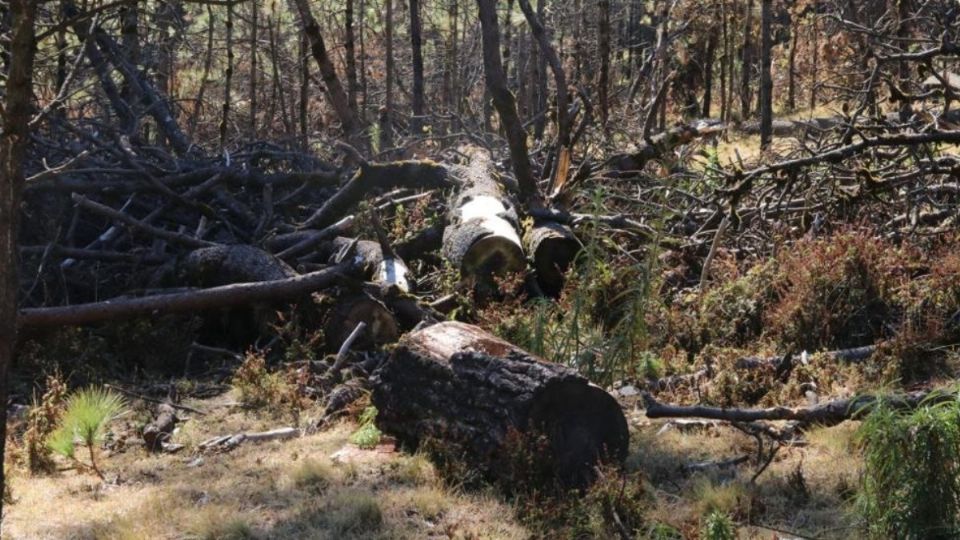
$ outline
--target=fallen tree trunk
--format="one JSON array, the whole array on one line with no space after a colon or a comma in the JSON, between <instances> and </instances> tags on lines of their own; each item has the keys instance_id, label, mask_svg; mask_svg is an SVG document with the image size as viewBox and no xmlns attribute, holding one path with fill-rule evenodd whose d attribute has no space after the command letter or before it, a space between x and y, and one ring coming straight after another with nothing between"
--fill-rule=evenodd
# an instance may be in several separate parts
<instances>
[{"instance_id":1,"label":"fallen tree trunk","mask_svg":"<svg viewBox=\"0 0 960 540\"><path fill-rule=\"evenodd\" d=\"M529 436L544 435L547 445L542 448L529 448L543 453L541 463L550 465L557 478L568 485L587 485L593 478L595 465L601 461L620 461L626 457L629 439L626 421L617 401L568 367L543 361L476 327L456 322L444 322L407 335L392 355L374 375L372 400L379 412L377 419L378 427L412 448L427 440L435 439L458 456L461 452L469 464L490 477L506 474L504 458L505 446L513 433Z\"/></svg>"},{"instance_id":2,"label":"fallen tree trunk","mask_svg":"<svg viewBox=\"0 0 960 540\"><path fill-rule=\"evenodd\" d=\"M524 237L524 244L532 262L538 284L545 294L554 297L559 296L563 288L565 275L582 248L582 245L569 227L560 223L548 221L537 221Z\"/></svg>"},{"instance_id":3,"label":"fallen tree trunk","mask_svg":"<svg viewBox=\"0 0 960 540\"><path fill-rule=\"evenodd\" d=\"M869 413L880 402L897 409L914 409L922 403L933 404L956 400L958 396L954 393L933 391L922 391L901 395L865 395L831 401L812 407L803 408L777 407L759 409L725 408L706 406L684 406L664 404L659 402L648 393L642 393L648 418L701 418L737 422L774 421L781 420L826 426L833 426L848 420L857 420Z\"/></svg>"},{"instance_id":4,"label":"fallen tree trunk","mask_svg":"<svg viewBox=\"0 0 960 540\"><path fill-rule=\"evenodd\" d=\"M450 213L443 239L443 254L460 272L462 278L484 285L493 286L493 277L524 271L526 267L523 249L518 233L519 218L515 206L505 195L503 188L496 178L493 163L488 153L480 150L473 150L470 164L463 170L461 190L452 197L449 205Z\"/></svg>"},{"instance_id":5,"label":"fallen tree trunk","mask_svg":"<svg viewBox=\"0 0 960 540\"><path fill-rule=\"evenodd\" d=\"M58 307L22 309L18 321L21 327L51 327L89 324L111 320L149 315L177 313L187 313L203 310L295 298L334 285L339 277L351 271L352 264L347 263L315 272L275 281L234 284L202 290L137 298L120 298L106 301Z\"/></svg>"}]
</instances>

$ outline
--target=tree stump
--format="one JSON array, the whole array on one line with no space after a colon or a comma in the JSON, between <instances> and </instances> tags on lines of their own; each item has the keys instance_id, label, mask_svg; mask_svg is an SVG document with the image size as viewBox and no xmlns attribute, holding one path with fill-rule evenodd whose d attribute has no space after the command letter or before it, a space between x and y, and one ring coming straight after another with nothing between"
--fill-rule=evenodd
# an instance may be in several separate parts
<instances>
[{"instance_id":1,"label":"tree stump","mask_svg":"<svg viewBox=\"0 0 960 540\"><path fill-rule=\"evenodd\" d=\"M550 464L557 479L567 486L585 486L593 480L595 466L601 462L617 462L626 458L629 440L627 424L621 408L614 398L566 366L544 361L474 326L456 322L444 322L408 334L373 378L373 403L378 409L377 426L413 449L426 439L433 439L462 453L472 466L489 477L495 477L503 470L504 446L511 432L544 436L547 442L541 462Z\"/></svg>"}]
</instances>

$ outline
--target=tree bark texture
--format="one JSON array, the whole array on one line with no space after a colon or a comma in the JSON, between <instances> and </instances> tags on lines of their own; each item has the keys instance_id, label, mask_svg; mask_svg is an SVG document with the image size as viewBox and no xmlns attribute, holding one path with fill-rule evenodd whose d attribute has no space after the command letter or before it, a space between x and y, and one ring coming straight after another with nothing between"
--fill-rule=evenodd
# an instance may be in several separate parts
<instances>
[{"instance_id":1,"label":"tree bark texture","mask_svg":"<svg viewBox=\"0 0 960 540\"><path fill-rule=\"evenodd\" d=\"M470 163L462 173L462 188L451 200L447 227L444 232L443 247L444 256L458 269L464 279L476 281L480 285L493 286L493 277L523 271L526 267L522 245L518 233L519 218L515 206L506 196L503 188L496 178L492 160L487 152L477 149L472 154Z\"/></svg>"},{"instance_id":2,"label":"tree bark texture","mask_svg":"<svg viewBox=\"0 0 960 540\"><path fill-rule=\"evenodd\" d=\"M500 33L496 10L496 0L477 0L482 35L484 68L486 84L498 113L501 125L506 134L512 163L521 195L527 201L537 197L538 189L530 163L527 144L527 135L517 111L516 101L508 86L500 52Z\"/></svg>"},{"instance_id":3,"label":"tree bark texture","mask_svg":"<svg viewBox=\"0 0 960 540\"><path fill-rule=\"evenodd\" d=\"M470 465L493 478L502 471L504 445L512 432L544 435L547 443L543 460L552 464L555 475L569 486L583 486L591 481L598 461L622 461L627 455L629 436L623 412L614 398L567 367L543 361L476 327L456 322L444 322L407 334L389 360L374 374L372 399L379 412L377 419L378 427L412 448L425 440L434 439L462 453Z\"/></svg>"},{"instance_id":4,"label":"tree bark texture","mask_svg":"<svg viewBox=\"0 0 960 540\"><path fill-rule=\"evenodd\" d=\"M8 390L9 373L13 360L18 324L17 299L19 286L17 269L18 263L17 241L19 232L20 202L24 180L23 165L30 138L28 123L31 115L31 103L33 95L33 63L36 49L34 27L37 4L36 0L11 0L9 6L12 23L12 32L10 38L10 62L6 80L3 122L3 131L0 135L0 516L2 516L5 482L4 457L6 437Z\"/></svg>"}]
</instances>

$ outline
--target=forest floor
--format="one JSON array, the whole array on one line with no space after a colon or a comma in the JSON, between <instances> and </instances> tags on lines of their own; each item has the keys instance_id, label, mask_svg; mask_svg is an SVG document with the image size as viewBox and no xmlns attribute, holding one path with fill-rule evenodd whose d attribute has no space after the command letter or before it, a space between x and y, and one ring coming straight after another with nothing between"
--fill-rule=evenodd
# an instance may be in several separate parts
<instances>
[{"instance_id":1,"label":"forest floor","mask_svg":"<svg viewBox=\"0 0 960 540\"><path fill-rule=\"evenodd\" d=\"M288 423L267 411L245 411L238 407L232 392L207 400L188 400L184 403L209 413L205 417L183 413L187 419L172 440L186 446L180 453L148 455L142 446L131 446L103 456L102 465L108 482L71 470L40 477L14 476L12 489L15 501L5 519L5 533L10 539L271 538L527 538L530 534L512 518L510 509L489 494L461 492L441 484L430 462L422 456L397 453L388 441L371 450L362 450L347 441L357 425L347 421L293 440L243 444L229 452L200 454L196 447L203 441L219 435L268 430ZM135 433L128 440L138 442Z\"/></svg>"},{"instance_id":2,"label":"forest floor","mask_svg":"<svg viewBox=\"0 0 960 540\"><path fill-rule=\"evenodd\" d=\"M513 505L493 491L461 488L442 480L427 457L397 452L389 440L365 451L348 441L358 425L348 420L293 440L243 444L229 452L200 452L200 442L224 434L269 430L286 424L281 415L265 410L244 410L237 405L235 390L211 399L187 400L183 403L208 413L204 417L187 413L172 441L186 446L176 454L146 454L135 433L115 432L115 450L101 453L107 482L69 469L41 477L13 476L12 488L15 501L5 519L5 533L9 539L260 538L411 538L515 539L546 536L547 532L522 521ZM695 538L702 517L715 509L727 513L742 523L764 523L765 527L740 528L740 538L848 538L854 529L844 509L857 482L859 460L852 449L854 430L850 424L810 432L804 446L783 448L754 484L756 439L719 423L649 421L631 397L623 399L631 427L632 451L627 466L648 482L652 499L647 506L646 520ZM708 467L705 472L685 473L683 465L721 461L748 455L751 461L729 468Z\"/></svg>"}]
</instances>

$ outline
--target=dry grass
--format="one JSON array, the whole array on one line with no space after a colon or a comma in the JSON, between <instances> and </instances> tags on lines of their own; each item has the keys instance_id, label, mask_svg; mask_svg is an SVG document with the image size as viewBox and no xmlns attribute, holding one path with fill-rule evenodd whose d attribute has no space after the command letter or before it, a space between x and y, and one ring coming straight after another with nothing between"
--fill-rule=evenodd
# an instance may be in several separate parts
<instances>
[{"instance_id":1,"label":"dry grass","mask_svg":"<svg viewBox=\"0 0 960 540\"><path fill-rule=\"evenodd\" d=\"M630 458L630 467L644 472L651 482L655 496L654 507L645 514L650 527L664 526L694 538L704 516L715 510L730 514L740 526L741 538L771 538L771 530L764 527L796 532L798 536L824 538L854 538L859 532L850 513L850 497L857 482L860 460L852 445L853 435L858 423L850 423L830 428L815 429L809 433L806 446L781 449L767 470L751 485L749 481L756 469L752 461L735 469L685 475L679 470L683 464L723 460L743 455L756 456L756 443L753 439L730 427L718 426L686 431L671 429L659 434L663 422L641 424L633 435L635 449Z\"/></svg>"},{"instance_id":2,"label":"dry grass","mask_svg":"<svg viewBox=\"0 0 960 540\"><path fill-rule=\"evenodd\" d=\"M277 427L275 415L247 413L229 405L236 397L229 395L210 401L190 404L211 412L188 420L173 440L190 445L181 454L149 456L138 446L103 458L108 479L119 478L104 485L89 477L68 470L52 476L28 477L14 474L13 489L17 503L9 507L4 523L4 539L128 539L151 538L192 539L291 538L422 538L434 535L456 538L527 538L530 534L512 518L511 509L489 495L455 493L441 486L431 464L421 456L410 456L379 449L361 452L347 462L337 462L330 457L345 446L355 425L346 422L323 432L290 441L243 445L228 454L206 454L200 466L190 466L196 457L194 445L214 435Z\"/></svg>"}]
</instances>

